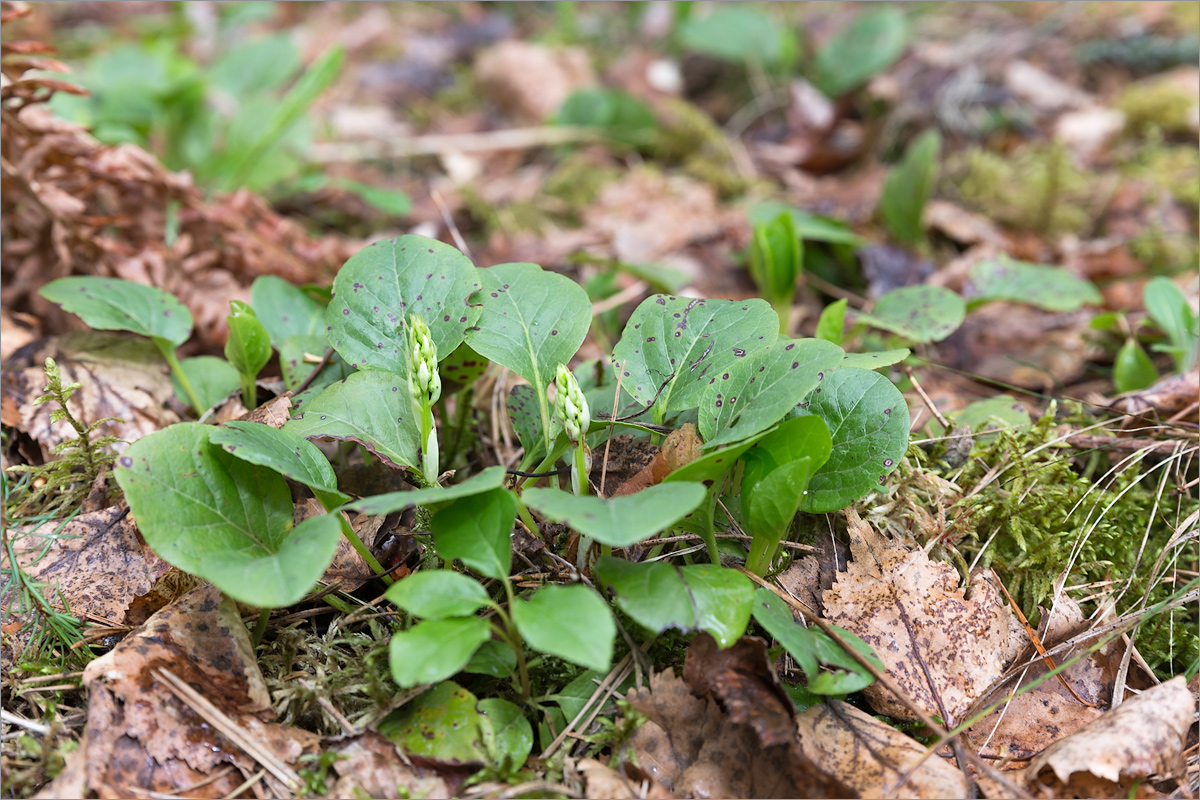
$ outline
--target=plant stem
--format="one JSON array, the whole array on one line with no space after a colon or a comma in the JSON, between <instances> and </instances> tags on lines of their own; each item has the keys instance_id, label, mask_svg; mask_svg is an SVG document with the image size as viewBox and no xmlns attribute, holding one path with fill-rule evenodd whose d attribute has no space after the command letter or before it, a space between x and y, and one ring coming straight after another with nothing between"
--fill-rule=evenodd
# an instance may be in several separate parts
<instances>
[{"instance_id":1,"label":"plant stem","mask_svg":"<svg viewBox=\"0 0 1200 800\"><path fill-rule=\"evenodd\" d=\"M425 399L421 404L421 422L422 470L425 481L430 487L438 485L439 469L439 452L437 434L431 404Z\"/></svg>"},{"instance_id":2,"label":"plant stem","mask_svg":"<svg viewBox=\"0 0 1200 800\"><path fill-rule=\"evenodd\" d=\"M528 509L521 499L518 496L517 503L518 515L531 533L541 539L542 537L540 530Z\"/></svg>"},{"instance_id":3,"label":"plant stem","mask_svg":"<svg viewBox=\"0 0 1200 800\"><path fill-rule=\"evenodd\" d=\"M386 585L391 586L394 582L383 566L365 545L341 512L332 512L337 514L343 535L355 550Z\"/></svg>"},{"instance_id":4,"label":"plant stem","mask_svg":"<svg viewBox=\"0 0 1200 800\"><path fill-rule=\"evenodd\" d=\"M153 336L152 340L166 361L169 367L183 389L197 416L201 415L205 410L202 406L197 394L176 356L174 348L169 341Z\"/></svg>"},{"instance_id":5,"label":"plant stem","mask_svg":"<svg viewBox=\"0 0 1200 800\"><path fill-rule=\"evenodd\" d=\"M522 702L528 701L532 695L527 663L524 654L523 641L510 613L502 614L506 632L506 637L516 656L519 676L521 687L520 698ZM513 609L515 598L510 581L506 578L503 582L509 609Z\"/></svg>"},{"instance_id":6,"label":"plant stem","mask_svg":"<svg viewBox=\"0 0 1200 800\"><path fill-rule=\"evenodd\" d=\"M781 536L771 537L755 534L752 539L750 550L746 562L746 568L760 577L764 577L772 562L777 551L781 540Z\"/></svg>"},{"instance_id":7,"label":"plant stem","mask_svg":"<svg viewBox=\"0 0 1200 800\"><path fill-rule=\"evenodd\" d=\"M242 384L242 396L243 404L247 410L253 410L257 405L257 395L256 376L249 373L243 373L240 375Z\"/></svg>"},{"instance_id":8,"label":"plant stem","mask_svg":"<svg viewBox=\"0 0 1200 800\"><path fill-rule=\"evenodd\" d=\"M260 644L265 632L271 613L271 609L262 609L258 620L252 633L252 643L255 648Z\"/></svg>"}]
</instances>

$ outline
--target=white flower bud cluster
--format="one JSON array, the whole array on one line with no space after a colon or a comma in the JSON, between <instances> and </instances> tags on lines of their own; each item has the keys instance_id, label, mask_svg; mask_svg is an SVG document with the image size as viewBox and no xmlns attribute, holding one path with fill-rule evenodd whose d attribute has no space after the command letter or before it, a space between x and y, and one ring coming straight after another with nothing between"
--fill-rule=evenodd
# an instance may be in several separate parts
<instances>
[{"instance_id":1,"label":"white flower bud cluster","mask_svg":"<svg viewBox=\"0 0 1200 800\"><path fill-rule=\"evenodd\" d=\"M555 411L568 437L572 443L578 444L586 433L590 425L590 411L587 401L574 376L565 365L560 364L557 369L555 380L556 391Z\"/></svg>"},{"instance_id":2,"label":"white flower bud cluster","mask_svg":"<svg viewBox=\"0 0 1200 800\"><path fill-rule=\"evenodd\" d=\"M410 391L414 402L433 404L440 398L441 388L436 348L432 340L429 328L420 315L414 313L409 316L408 339L409 372L408 379Z\"/></svg>"}]
</instances>

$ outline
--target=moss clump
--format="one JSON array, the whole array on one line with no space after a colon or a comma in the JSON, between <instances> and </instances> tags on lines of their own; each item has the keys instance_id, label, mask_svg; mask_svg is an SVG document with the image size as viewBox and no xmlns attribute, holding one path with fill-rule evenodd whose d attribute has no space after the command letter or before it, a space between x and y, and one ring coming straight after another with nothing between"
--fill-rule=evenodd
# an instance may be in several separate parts
<instances>
[{"instance_id":1,"label":"moss clump","mask_svg":"<svg viewBox=\"0 0 1200 800\"><path fill-rule=\"evenodd\" d=\"M1081 457L1089 462L1083 470L1076 463L1076 452L1062 445L1043 447L1061 435L1051 413L1022 433L1008 428L980 447L953 480L967 493L998 465L1007 465L1000 479L959 507L971 521L959 546L969 562L978 556L980 565L993 567L1027 614L1036 620L1036 609L1051 600L1055 583L1070 569L1065 585L1090 587L1082 592L1095 599L1083 606L1094 606L1120 595L1116 615L1140 609L1143 596L1149 591L1147 606L1164 600L1187 581L1171 582L1173 570L1196 572L1198 559L1194 545L1167 555L1157 574L1154 565L1181 521L1197 509L1197 499L1189 493L1174 491L1170 480L1159 495L1162 472L1133 463L1109 473L1107 459L1101 452ZM1152 668L1165 675L1185 668L1200 644L1196 617L1192 609L1177 609L1142 626L1136 644Z\"/></svg>"},{"instance_id":2,"label":"moss clump","mask_svg":"<svg viewBox=\"0 0 1200 800\"><path fill-rule=\"evenodd\" d=\"M1126 88L1117 99L1115 106L1126 115L1126 133L1136 136L1143 137L1190 133L1196 101L1194 96L1170 80L1159 80L1135 83Z\"/></svg>"},{"instance_id":3,"label":"moss clump","mask_svg":"<svg viewBox=\"0 0 1200 800\"><path fill-rule=\"evenodd\" d=\"M1194 214L1200 206L1200 153L1192 146L1146 145L1138 151L1136 163L1129 166L1126 171L1129 176L1148 180L1170 192L1179 202L1189 207Z\"/></svg>"},{"instance_id":4,"label":"moss clump","mask_svg":"<svg viewBox=\"0 0 1200 800\"><path fill-rule=\"evenodd\" d=\"M714 186L723 199L743 194L749 186L748 180L739 173L733 160L726 135L706 112L685 100L670 98L661 102L658 115L662 128L651 153L652 157L663 162L681 164L684 173L700 181Z\"/></svg>"},{"instance_id":5,"label":"moss clump","mask_svg":"<svg viewBox=\"0 0 1200 800\"><path fill-rule=\"evenodd\" d=\"M621 171L609 161L598 163L595 155L586 151L581 151L567 157L549 173L543 186L543 195L560 200L563 206L561 213L565 221L574 225L582 224L583 212L595 203L604 186L620 177Z\"/></svg>"},{"instance_id":6,"label":"moss clump","mask_svg":"<svg viewBox=\"0 0 1200 800\"><path fill-rule=\"evenodd\" d=\"M1029 146L1007 156L976 148L969 149L952 161L947 170L948 182L964 202L1002 224L1015 229L1036 231L1046 235L1070 233L1083 234L1091 227L1093 218L1111 189L1108 183L1075 167L1061 145L1056 143L1049 146Z\"/></svg>"}]
</instances>

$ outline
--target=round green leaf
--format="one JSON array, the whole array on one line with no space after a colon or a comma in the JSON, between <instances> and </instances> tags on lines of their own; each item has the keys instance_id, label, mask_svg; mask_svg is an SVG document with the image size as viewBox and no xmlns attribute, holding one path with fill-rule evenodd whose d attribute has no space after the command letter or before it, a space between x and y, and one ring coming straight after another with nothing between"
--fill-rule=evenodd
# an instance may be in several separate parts
<instances>
[{"instance_id":1,"label":"round green leaf","mask_svg":"<svg viewBox=\"0 0 1200 800\"><path fill-rule=\"evenodd\" d=\"M922 286L901 287L888 292L875 304L871 314L860 314L859 319L875 327L893 332L919 343L935 342L946 338L961 325L965 317L966 305L964 300L954 292L941 286Z\"/></svg>"},{"instance_id":2,"label":"round green leaf","mask_svg":"<svg viewBox=\"0 0 1200 800\"><path fill-rule=\"evenodd\" d=\"M196 392L203 409L211 408L227 398L240 387L240 378L236 369L226 360L213 356L197 356L180 361L180 367ZM176 396L184 403L191 404L176 376L172 373L171 380Z\"/></svg>"},{"instance_id":3,"label":"round green leaf","mask_svg":"<svg viewBox=\"0 0 1200 800\"><path fill-rule=\"evenodd\" d=\"M513 263L497 265L479 272L483 288L480 294L482 309L475 327L467 332L466 341L480 355L520 375L533 386L543 433L549 429L551 417L545 390L554 377L556 365L568 363L583 342L591 323L591 306L585 290L567 277L546 271L534 264Z\"/></svg>"},{"instance_id":4,"label":"round green leaf","mask_svg":"<svg viewBox=\"0 0 1200 800\"><path fill-rule=\"evenodd\" d=\"M423 506L435 511L458 499L478 495L503 486L506 475L506 468L497 466L488 468L461 483L445 487L430 487L413 490L398 491L364 498L348 504L347 509L370 515L384 515L415 506Z\"/></svg>"},{"instance_id":5,"label":"round green leaf","mask_svg":"<svg viewBox=\"0 0 1200 800\"><path fill-rule=\"evenodd\" d=\"M255 279L250 289L250 302L259 320L267 330L274 347L281 349L283 341L291 336L314 336L324 333L324 305L309 294L280 277L271 275L263 275Z\"/></svg>"},{"instance_id":6,"label":"round green leaf","mask_svg":"<svg viewBox=\"0 0 1200 800\"><path fill-rule=\"evenodd\" d=\"M208 440L213 428L195 423L180 423L138 440L118 460L115 472L143 537L155 552L173 566L206 579L238 601L260 607L280 607L299 601L320 577L335 551L341 531L337 520L329 515L314 516L292 530L293 504L285 480L274 471L235 458Z\"/></svg>"},{"instance_id":7,"label":"round green leaf","mask_svg":"<svg viewBox=\"0 0 1200 800\"><path fill-rule=\"evenodd\" d=\"M533 743L533 732L532 727L518 706L502 698L486 698L477 704L478 711L486 717L488 724L484 726L484 737L494 763L512 770L518 769L524 764L532 749Z\"/></svg>"},{"instance_id":8,"label":"round green leaf","mask_svg":"<svg viewBox=\"0 0 1200 800\"><path fill-rule=\"evenodd\" d=\"M561 490L548 488L528 488L521 494L526 504L554 521L565 523L599 543L616 547L626 547L668 529L695 509L705 496L706 488L700 483L671 482L659 484L633 494L605 499L593 496L577 496Z\"/></svg>"},{"instance_id":9,"label":"round green leaf","mask_svg":"<svg viewBox=\"0 0 1200 800\"><path fill-rule=\"evenodd\" d=\"M716 446L742 440L765 430L784 418L787 413L807 396L829 372L838 367L845 354L839 346L819 339L794 340L782 336L755 359L743 359L706 388L700 407L698 426L707 446Z\"/></svg>"},{"instance_id":10,"label":"round green leaf","mask_svg":"<svg viewBox=\"0 0 1200 800\"><path fill-rule=\"evenodd\" d=\"M783 42L788 30L757 8L732 5L718 7L702 18L689 18L678 28L676 35L683 46L690 50L733 62L752 61L758 63L774 63L779 61L792 49Z\"/></svg>"},{"instance_id":11,"label":"round green leaf","mask_svg":"<svg viewBox=\"0 0 1200 800\"><path fill-rule=\"evenodd\" d=\"M487 755L483 742L483 724L487 721L477 710L478 700L475 695L451 681L445 681L421 695L381 721L377 729L380 734L397 743L405 753L452 764L477 765L486 762Z\"/></svg>"},{"instance_id":12,"label":"round green leaf","mask_svg":"<svg viewBox=\"0 0 1200 800\"><path fill-rule=\"evenodd\" d=\"M473 324L477 311L470 304L471 295L480 288L478 274L471 262L454 247L419 235L407 235L369 245L346 262L334 280L332 299L325 313L326 330L330 344L355 368L407 374L406 337L407 315L418 312L428 325L440 359L448 356L462 343L464 331Z\"/></svg>"},{"instance_id":13,"label":"round green leaf","mask_svg":"<svg viewBox=\"0 0 1200 800\"><path fill-rule=\"evenodd\" d=\"M446 561L460 560L468 567L486 576L500 580L507 579L511 566L511 536L517 512L517 498L508 489L496 488L480 494L458 500L436 512L430 522L436 551Z\"/></svg>"},{"instance_id":14,"label":"round green leaf","mask_svg":"<svg viewBox=\"0 0 1200 800\"><path fill-rule=\"evenodd\" d=\"M464 575L448 570L425 570L410 575L392 585L386 593L386 599L411 614L433 620L469 615L489 603L489 595L478 582Z\"/></svg>"},{"instance_id":15,"label":"round green leaf","mask_svg":"<svg viewBox=\"0 0 1200 800\"><path fill-rule=\"evenodd\" d=\"M403 689L448 678L464 668L477 648L492 635L487 621L477 617L459 617L448 619L424 621L407 630L393 634L389 647L390 663L393 680Z\"/></svg>"},{"instance_id":16,"label":"round green leaf","mask_svg":"<svg viewBox=\"0 0 1200 800\"><path fill-rule=\"evenodd\" d=\"M908 41L908 27L903 10L886 5L871 8L833 36L818 52L816 58L817 85L828 95L835 98L866 83L869 79L891 66L903 53Z\"/></svg>"},{"instance_id":17,"label":"round green leaf","mask_svg":"<svg viewBox=\"0 0 1200 800\"><path fill-rule=\"evenodd\" d=\"M1085 305L1100 305L1104 301L1094 283L1075 275L1065 268L1022 262L1003 257L979 262L972 267L963 291L972 306L991 300L1004 300L1030 304L1049 311L1065 312L1078 310Z\"/></svg>"},{"instance_id":18,"label":"round green leaf","mask_svg":"<svg viewBox=\"0 0 1200 800\"><path fill-rule=\"evenodd\" d=\"M811 396L805 407L798 408L797 414L821 416L828 428L832 441L832 455L808 481L808 494L800 508L809 512L828 512L843 508L884 483L887 475L896 468L908 446L910 417L904 398L888 379L874 372L851 368L835 370Z\"/></svg>"},{"instance_id":19,"label":"round green leaf","mask_svg":"<svg viewBox=\"0 0 1200 800\"><path fill-rule=\"evenodd\" d=\"M116 278L89 276L76 276L55 280L42 287L39 293L48 300L62 308L77 315L90 327L94 329L130 331L145 336L164 340L177 347L190 337L194 320L186 306L173 296L157 288Z\"/></svg>"},{"instance_id":20,"label":"round green leaf","mask_svg":"<svg viewBox=\"0 0 1200 800\"><path fill-rule=\"evenodd\" d=\"M596 564L597 578L614 592L617 605L642 626L657 633L673 628L685 631L702 630L711 634L723 648L735 643L745 629L751 614L752 582L738 571L711 565L694 565L678 567L662 562L635 563L611 557L602 557Z\"/></svg>"},{"instance_id":21,"label":"round green leaf","mask_svg":"<svg viewBox=\"0 0 1200 800\"><path fill-rule=\"evenodd\" d=\"M778 333L778 317L765 300L757 299L743 301L703 300L658 295L648 298L639 305L627 324L612 356L613 368L619 371L624 363L622 387L639 403L645 406L653 404L656 420L662 421L668 413L691 409L700 405L706 388L734 369L746 358L753 358L776 340Z\"/></svg>"},{"instance_id":22,"label":"round green leaf","mask_svg":"<svg viewBox=\"0 0 1200 800\"><path fill-rule=\"evenodd\" d=\"M596 592L580 584L568 586L548 586L540 590L529 600L518 599L511 608L512 618L523 638L534 649L591 669L606 670L610 667L616 629L611 610Z\"/></svg>"},{"instance_id":23,"label":"round green leaf","mask_svg":"<svg viewBox=\"0 0 1200 800\"><path fill-rule=\"evenodd\" d=\"M327 501L330 507L340 504L351 498L338 491L336 476L329 462L317 447L291 430L276 429L264 424L241 420L235 420L213 429L210 440L238 458L273 470L312 489L323 501Z\"/></svg>"},{"instance_id":24,"label":"round green leaf","mask_svg":"<svg viewBox=\"0 0 1200 800\"><path fill-rule=\"evenodd\" d=\"M283 428L306 438L329 438L360 443L391 467L419 469L419 430L406 380L392 373L377 371L356 372L345 380L332 384L316 397L307 403L303 411L292 418Z\"/></svg>"}]
</instances>

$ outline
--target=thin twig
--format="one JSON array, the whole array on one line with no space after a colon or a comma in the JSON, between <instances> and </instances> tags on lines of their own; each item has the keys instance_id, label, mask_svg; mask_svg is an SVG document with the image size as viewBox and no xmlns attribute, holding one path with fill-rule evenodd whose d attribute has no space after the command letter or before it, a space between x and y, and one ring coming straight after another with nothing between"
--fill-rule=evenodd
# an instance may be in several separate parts
<instances>
[{"instance_id":1,"label":"thin twig","mask_svg":"<svg viewBox=\"0 0 1200 800\"><path fill-rule=\"evenodd\" d=\"M610 421L608 435L606 439L602 467L601 480L599 490L599 495L603 497L604 493L611 441L612 441L615 419ZM613 411L615 416L619 403L621 385L627 361L623 361L620 367L617 371L617 377L616 386L614 394Z\"/></svg>"},{"instance_id":2,"label":"thin twig","mask_svg":"<svg viewBox=\"0 0 1200 800\"><path fill-rule=\"evenodd\" d=\"M312 144L305 157L315 163L354 162L371 159L395 159L455 152L459 153L525 149L577 142L594 141L602 137L594 128L567 126L523 128L460 134L441 134L349 144L330 142Z\"/></svg>"}]
</instances>

